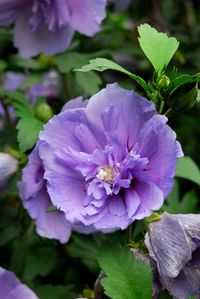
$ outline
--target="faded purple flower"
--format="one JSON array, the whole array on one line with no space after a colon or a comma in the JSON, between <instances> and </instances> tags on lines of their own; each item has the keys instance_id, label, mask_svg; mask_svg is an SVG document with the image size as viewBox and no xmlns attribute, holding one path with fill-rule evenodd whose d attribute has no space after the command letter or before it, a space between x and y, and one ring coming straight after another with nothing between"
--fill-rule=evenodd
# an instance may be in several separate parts
<instances>
[{"instance_id":1,"label":"faded purple flower","mask_svg":"<svg viewBox=\"0 0 200 299\"><path fill-rule=\"evenodd\" d=\"M25 74L21 73L14 72L10 71L6 72L5 74L3 88L6 90L10 91L14 91L21 86L26 79L28 77Z\"/></svg>"},{"instance_id":2,"label":"faded purple flower","mask_svg":"<svg viewBox=\"0 0 200 299\"><path fill-rule=\"evenodd\" d=\"M52 118L40 134L39 154L44 166L44 177L47 182L47 190L53 204L64 213L67 220L73 224L83 224L87 227L91 225L97 230L106 232L118 229L124 229L135 220L143 219L151 214L153 210L157 210L162 206L164 199L173 188L173 178L175 174L177 156L182 155L182 151L176 140L176 134L166 123L167 117L158 115L153 104L135 93L121 88L116 83L108 86L90 99L86 108L69 109Z\"/></svg>"},{"instance_id":3,"label":"faded purple flower","mask_svg":"<svg viewBox=\"0 0 200 299\"><path fill-rule=\"evenodd\" d=\"M38 299L38 298L34 293L33 291L29 289L26 285L21 283L19 279L15 276L15 274L11 272L4 269L5 268L0 267L0 295L2 299Z\"/></svg>"},{"instance_id":4,"label":"faded purple flower","mask_svg":"<svg viewBox=\"0 0 200 299\"><path fill-rule=\"evenodd\" d=\"M18 161L9 154L7 153L0 153L0 193L4 189L8 181L11 177L16 171L17 169Z\"/></svg>"},{"instance_id":5,"label":"faded purple flower","mask_svg":"<svg viewBox=\"0 0 200 299\"><path fill-rule=\"evenodd\" d=\"M75 30L88 36L93 36L96 32L100 30L100 25L105 16L105 12L106 0L61 0L60 2L56 0L47 0L43 1L37 0L0 0L0 26L9 25L13 23L15 24L14 33L14 44L19 50L21 56L26 57L34 56L43 51L46 55L52 55L64 51L69 45Z\"/></svg>"},{"instance_id":6,"label":"faded purple flower","mask_svg":"<svg viewBox=\"0 0 200 299\"><path fill-rule=\"evenodd\" d=\"M46 100L50 102L50 101L54 99L59 98L60 93L59 88L59 77L58 73L54 70L52 70L47 73L44 76L41 80L41 83L37 84L35 84L28 89L27 91L27 95L29 99L30 99L32 103L36 103L38 99L38 97L42 96L46 98Z\"/></svg>"},{"instance_id":7,"label":"faded purple flower","mask_svg":"<svg viewBox=\"0 0 200 299\"><path fill-rule=\"evenodd\" d=\"M200 215L194 215L190 214L186 215L169 215L168 213L164 213L159 221L153 222L150 224L149 231L146 236L145 242L151 256L156 263L160 275L160 279L164 287L167 288L171 295L176 299L186 299L193 295L200 295Z\"/></svg>"}]
</instances>

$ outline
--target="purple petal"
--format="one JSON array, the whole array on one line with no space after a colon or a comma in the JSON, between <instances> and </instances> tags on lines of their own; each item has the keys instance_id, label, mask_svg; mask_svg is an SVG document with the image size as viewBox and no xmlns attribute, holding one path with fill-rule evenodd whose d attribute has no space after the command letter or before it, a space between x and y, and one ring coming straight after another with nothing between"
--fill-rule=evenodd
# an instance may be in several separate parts
<instances>
[{"instance_id":1,"label":"purple petal","mask_svg":"<svg viewBox=\"0 0 200 299\"><path fill-rule=\"evenodd\" d=\"M66 110L70 109L81 108L86 107L88 102L88 100L83 100L83 97L78 97L69 101L63 106L62 111L63 113Z\"/></svg>"},{"instance_id":2,"label":"purple petal","mask_svg":"<svg viewBox=\"0 0 200 299\"><path fill-rule=\"evenodd\" d=\"M159 210L163 204L164 200L164 197L162 192L156 185L152 183L136 182L136 186L134 188L138 195L140 200L140 204L135 214L134 218L138 220L142 219L151 215L151 213L155 210Z\"/></svg>"},{"instance_id":3,"label":"purple petal","mask_svg":"<svg viewBox=\"0 0 200 299\"><path fill-rule=\"evenodd\" d=\"M129 91L121 88L116 84L109 84L106 88L102 90L91 98L86 108L86 115L92 126L97 127L99 130L104 132L106 128L110 128L114 131L109 132L114 133L120 138L124 145L131 149L141 129L142 125L156 113L154 105L152 103L141 97L132 91ZM104 112L107 108L113 106L111 115L107 114L107 120ZM113 127L109 123L114 120ZM104 118L102 121L102 114L103 113Z\"/></svg>"},{"instance_id":4,"label":"purple petal","mask_svg":"<svg viewBox=\"0 0 200 299\"><path fill-rule=\"evenodd\" d=\"M190 260L192 256L192 252L196 247L194 243L187 237L183 228L180 222L176 219L175 215L170 215L166 213L162 217L160 221L155 222L151 223L149 232L146 235L145 243L149 250L151 257L156 261L159 272L162 277L171 278L175 278L179 273L186 263Z\"/></svg>"},{"instance_id":5,"label":"purple petal","mask_svg":"<svg viewBox=\"0 0 200 299\"><path fill-rule=\"evenodd\" d=\"M164 123L168 120L162 116L155 116L145 124L140 132L139 137L137 143L138 148L137 151L142 157L148 157L149 161L148 165L145 167L145 171L146 172L142 173L143 179L146 175L146 179L156 184L163 192L165 197L172 191L173 185L173 179L175 175L176 168L177 148L176 146L177 144L175 140L176 138L175 132L168 126Z\"/></svg>"},{"instance_id":6,"label":"purple petal","mask_svg":"<svg viewBox=\"0 0 200 299\"><path fill-rule=\"evenodd\" d=\"M0 267L0 292L2 299L38 299L38 297L34 294L32 290L29 289L26 285L22 284L18 278L11 272L4 269Z\"/></svg>"},{"instance_id":7,"label":"purple petal","mask_svg":"<svg viewBox=\"0 0 200 299\"><path fill-rule=\"evenodd\" d=\"M40 53L44 53L47 55L51 55L56 54L65 50L69 45L71 41L73 35L73 31L70 26L65 26L54 31L49 31L48 26L44 23L37 28L34 32L31 32L29 27L30 7L26 12L25 8L17 19L15 24L14 37L14 43L15 47L19 49L20 55L25 58L36 55Z\"/></svg>"},{"instance_id":8,"label":"purple petal","mask_svg":"<svg viewBox=\"0 0 200 299\"><path fill-rule=\"evenodd\" d=\"M81 33L82 33L89 36L93 36L96 32L100 30L100 25L102 21L105 17L105 12L106 0L100 0L96 1L92 0L84 0L84 2L81 0L67 0L71 13L70 20L70 24L73 28Z\"/></svg>"}]
</instances>

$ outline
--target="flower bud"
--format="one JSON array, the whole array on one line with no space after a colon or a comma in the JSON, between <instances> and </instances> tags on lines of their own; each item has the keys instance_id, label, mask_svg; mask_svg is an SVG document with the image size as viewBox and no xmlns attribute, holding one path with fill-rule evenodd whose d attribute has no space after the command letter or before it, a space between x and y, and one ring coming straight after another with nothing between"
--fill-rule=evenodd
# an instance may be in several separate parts
<instances>
[{"instance_id":1,"label":"flower bud","mask_svg":"<svg viewBox=\"0 0 200 299\"><path fill-rule=\"evenodd\" d=\"M10 177L16 172L17 168L18 161L15 159L9 154L5 153L0 153L0 191L2 191Z\"/></svg>"},{"instance_id":2,"label":"flower bud","mask_svg":"<svg viewBox=\"0 0 200 299\"><path fill-rule=\"evenodd\" d=\"M168 78L166 75L162 75L158 82L158 87L161 89L165 89L169 86L170 82L169 76Z\"/></svg>"},{"instance_id":3,"label":"flower bud","mask_svg":"<svg viewBox=\"0 0 200 299\"><path fill-rule=\"evenodd\" d=\"M53 116L53 112L50 106L46 103L41 103L37 105L36 104L35 110L35 114L37 118L43 122L45 122L45 123Z\"/></svg>"},{"instance_id":4,"label":"flower bud","mask_svg":"<svg viewBox=\"0 0 200 299\"><path fill-rule=\"evenodd\" d=\"M198 85L195 81L194 83L189 83L176 88L171 92L167 101L172 110L176 112L184 112L190 110L196 103L198 91Z\"/></svg>"}]
</instances>

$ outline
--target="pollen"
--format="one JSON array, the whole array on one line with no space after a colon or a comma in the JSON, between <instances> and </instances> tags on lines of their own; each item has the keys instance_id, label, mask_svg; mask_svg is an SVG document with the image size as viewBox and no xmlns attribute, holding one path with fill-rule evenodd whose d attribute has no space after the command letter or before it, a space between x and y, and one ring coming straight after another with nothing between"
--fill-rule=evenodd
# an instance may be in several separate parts
<instances>
[{"instance_id":1,"label":"pollen","mask_svg":"<svg viewBox=\"0 0 200 299\"><path fill-rule=\"evenodd\" d=\"M105 181L110 183L111 182L113 181L113 174L111 169L110 166L106 166L103 168L99 168L99 169L96 176L99 180Z\"/></svg>"}]
</instances>

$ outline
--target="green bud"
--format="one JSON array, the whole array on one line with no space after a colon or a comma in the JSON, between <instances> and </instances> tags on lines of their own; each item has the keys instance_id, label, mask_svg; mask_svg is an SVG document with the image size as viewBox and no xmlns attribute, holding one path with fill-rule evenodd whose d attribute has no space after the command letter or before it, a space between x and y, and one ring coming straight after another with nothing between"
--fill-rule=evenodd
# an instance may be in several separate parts
<instances>
[{"instance_id":1,"label":"green bud","mask_svg":"<svg viewBox=\"0 0 200 299\"><path fill-rule=\"evenodd\" d=\"M158 82L158 84L157 84L160 89L165 89L169 86L170 82L169 76L168 78L166 75L162 75Z\"/></svg>"},{"instance_id":2,"label":"green bud","mask_svg":"<svg viewBox=\"0 0 200 299\"><path fill-rule=\"evenodd\" d=\"M198 85L195 81L194 83L189 83L178 87L173 90L170 94L167 100L168 105L169 105L174 112L184 112L189 110L197 103Z\"/></svg>"},{"instance_id":3,"label":"green bud","mask_svg":"<svg viewBox=\"0 0 200 299\"><path fill-rule=\"evenodd\" d=\"M35 111L35 116L40 120L45 123L53 116L53 112L50 106L46 103L41 103L37 105L36 104Z\"/></svg>"}]
</instances>

